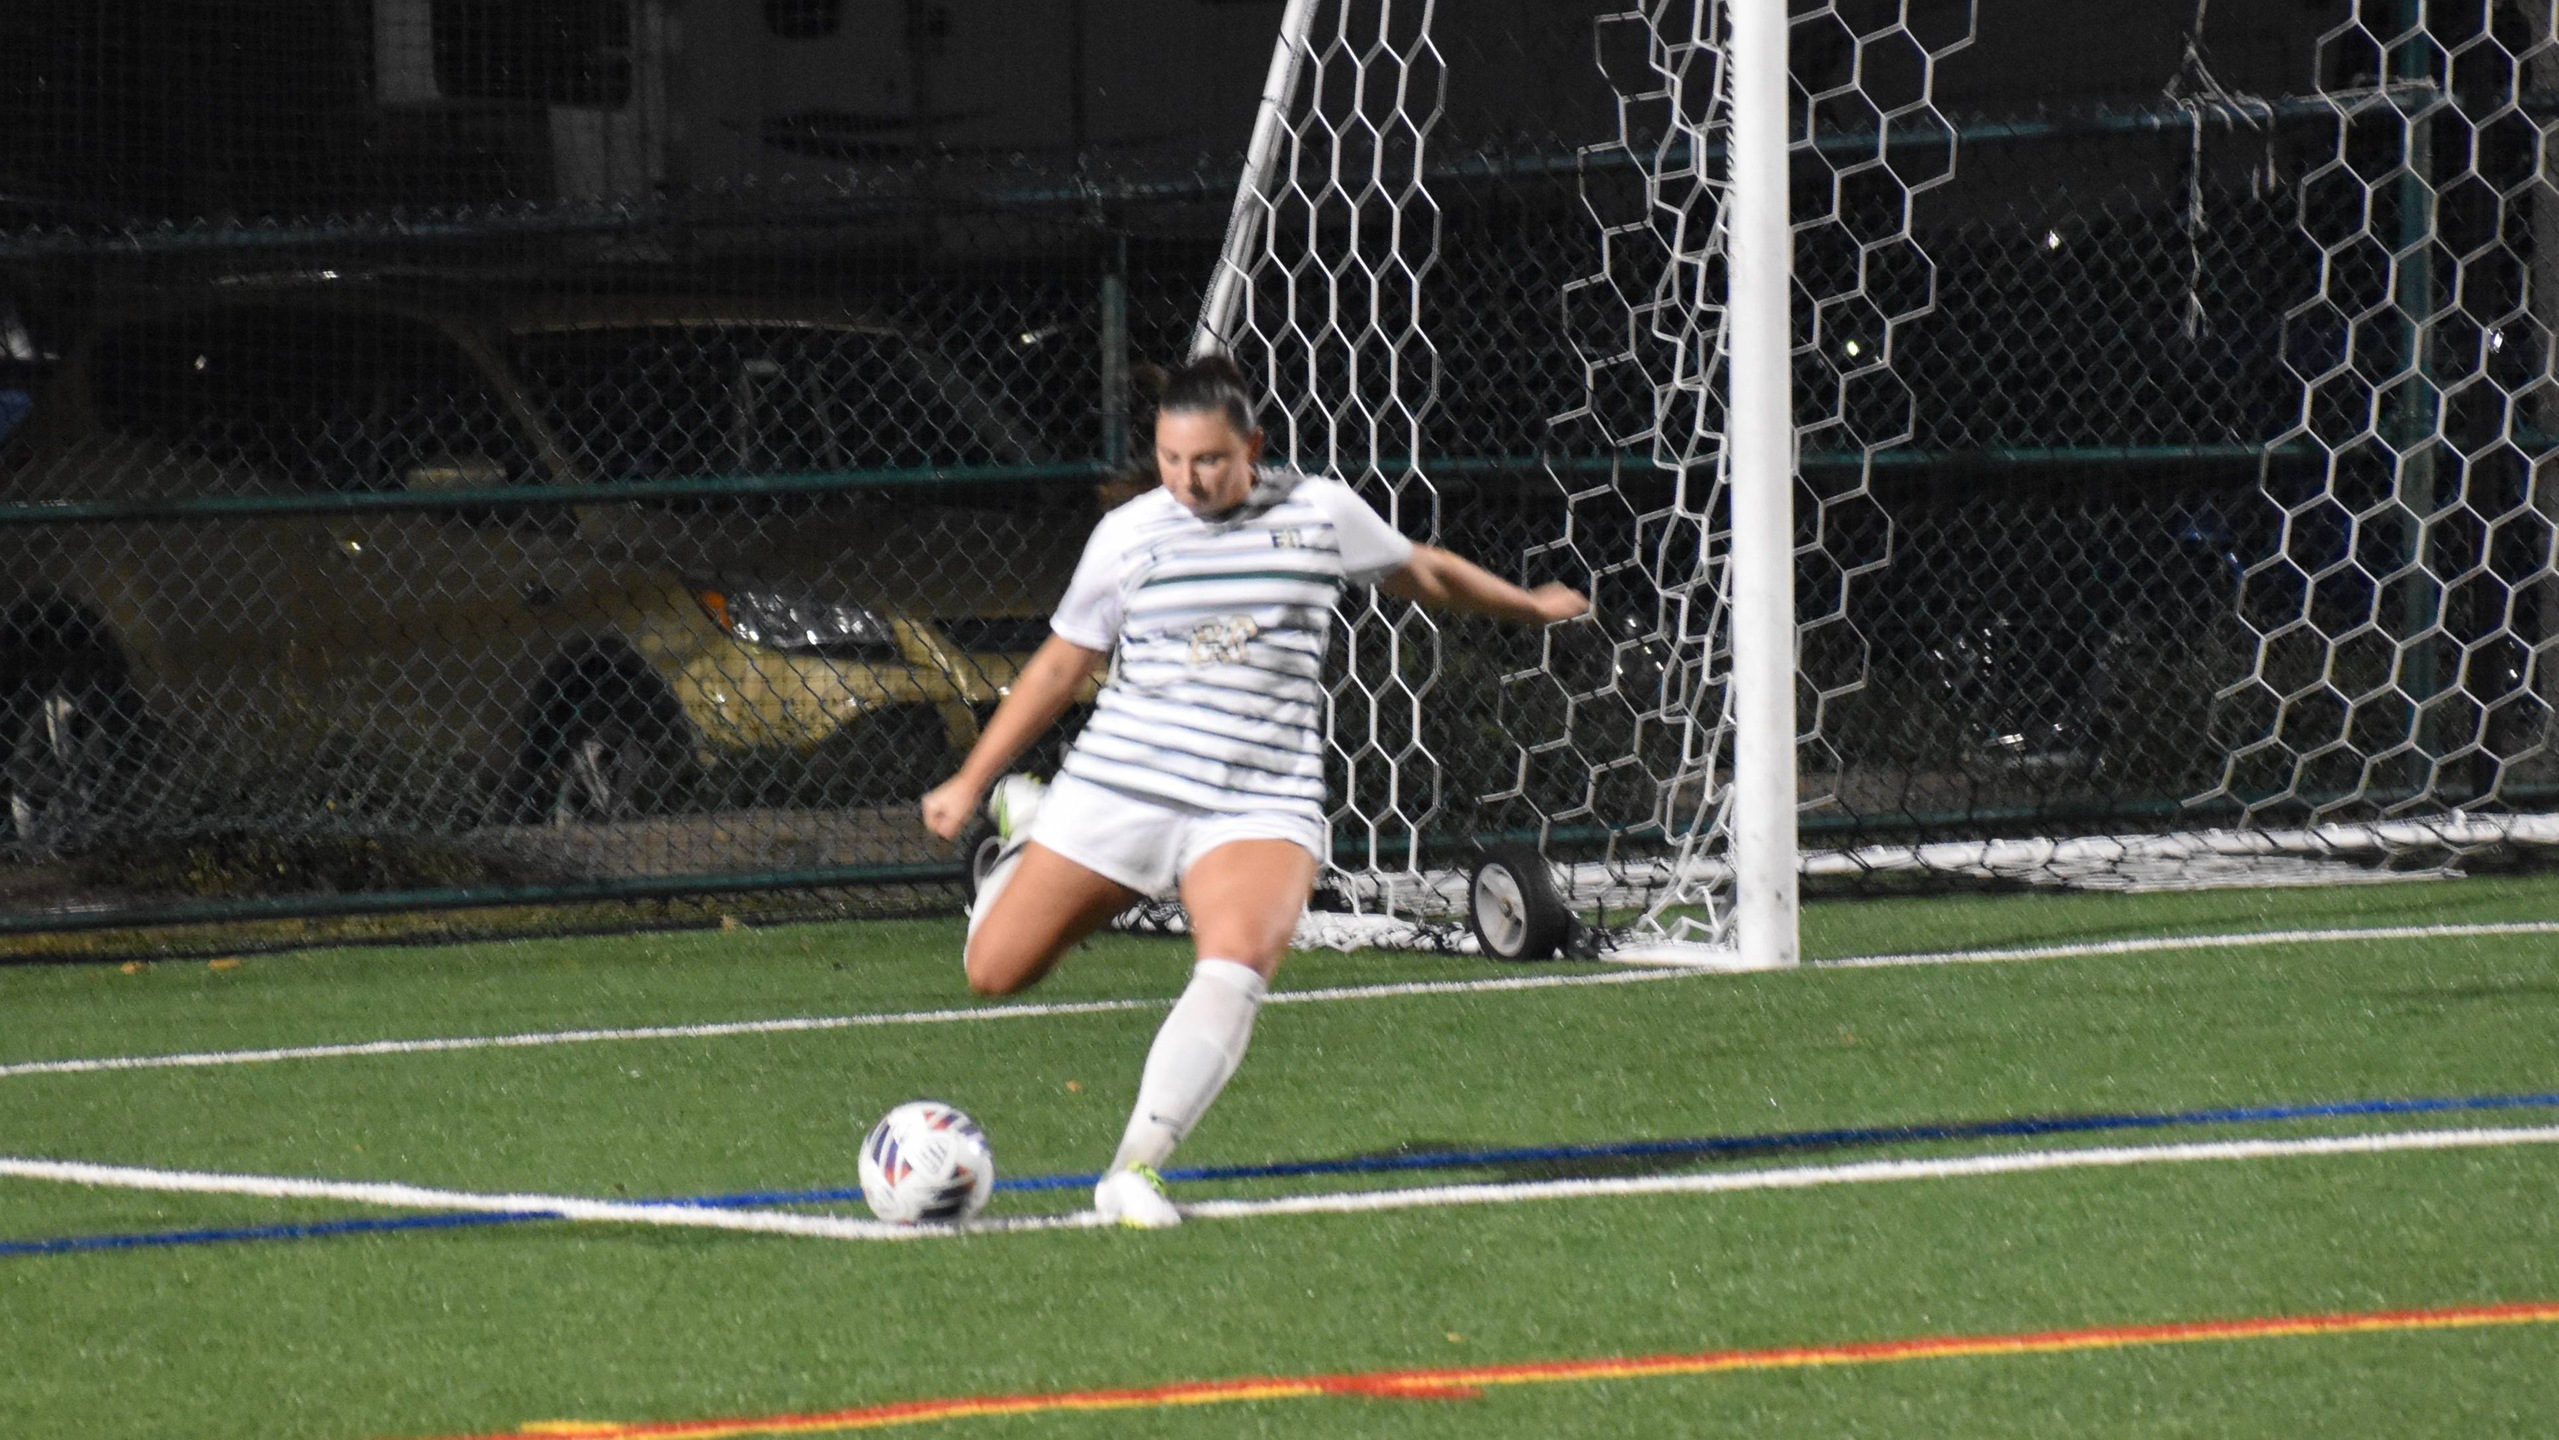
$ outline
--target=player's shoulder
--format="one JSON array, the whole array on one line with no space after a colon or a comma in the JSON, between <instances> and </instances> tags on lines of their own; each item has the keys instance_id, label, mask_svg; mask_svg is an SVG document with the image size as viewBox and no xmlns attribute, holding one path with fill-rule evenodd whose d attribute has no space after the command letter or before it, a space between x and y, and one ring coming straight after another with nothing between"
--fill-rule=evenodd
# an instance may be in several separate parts
<instances>
[{"instance_id":1,"label":"player's shoulder","mask_svg":"<svg viewBox=\"0 0 2559 1440\"><path fill-rule=\"evenodd\" d=\"M1266 511L1294 505L1311 506L1329 513L1346 503L1363 504L1355 490L1337 478L1270 466L1259 472L1253 494L1254 504Z\"/></svg>"},{"instance_id":2,"label":"player's shoulder","mask_svg":"<svg viewBox=\"0 0 2559 1440\"><path fill-rule=\"evenodd\" d=\"M1331 475L1292 475L1293 486L1286 498L1288 505L1306 507L1336 526L1359 528L1385 523L1377 509L1351 484Z\"/></svg>"},{"instance_id":3,"label":"player's shoulder","mask_svg":"<svg viewBox=\"0 0 2559 1440\"><path fill-rule=\"evenodd\" d=\"M1324 476L1303 472L1285 466L1267 465L1257 469L1252 495L1255 502L1265 504L1276 503L1317 493L1321 487L1341 483Z\"/></svg>"},{"instance_id":4,"label":"player's shoulder","mask_svg":"<svg viewBox=\"0 0 2559 1440\"><path fill-rule=\"evenodd\" d=\"M1091 545L1117 547L1177 523L1189 514L1165 489L1160 487L1144 493L1106 512L1096 524Z\"/></svg>"}]
</instances>

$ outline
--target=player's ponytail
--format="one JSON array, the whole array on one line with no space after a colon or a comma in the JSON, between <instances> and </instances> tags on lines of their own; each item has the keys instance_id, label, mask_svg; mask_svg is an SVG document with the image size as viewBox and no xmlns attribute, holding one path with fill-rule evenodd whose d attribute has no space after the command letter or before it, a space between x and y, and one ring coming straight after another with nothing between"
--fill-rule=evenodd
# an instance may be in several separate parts
<instances>
[{"instance_id":1,"label":"player's ponytail","mask_svg":"<svg viewBox=\"0 0 2559 1440\"><path fill-rule=\"evenodd\" d=\"M1213 413L1221 414L1240 435L1252 435L1258 428L1253 386L1241 367L1226 354L1213 352L1194 359L1165 381L1157 409L1162 412Z\"/></svg>"}]
</instances>

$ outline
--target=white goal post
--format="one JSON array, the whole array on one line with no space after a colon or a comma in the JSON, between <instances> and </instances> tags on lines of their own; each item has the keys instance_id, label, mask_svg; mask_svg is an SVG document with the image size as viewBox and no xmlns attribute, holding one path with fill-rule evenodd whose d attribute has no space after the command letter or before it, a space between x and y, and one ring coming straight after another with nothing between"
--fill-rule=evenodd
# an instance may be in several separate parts
<instances>
[{"instance_id":1,"label":"white goal post","mask_svg":"<svg viewBox=\"0 0 2559 1440\"><path fill-rule=\"evenodd\" d=\"M1728 356L1731 537L1729 555L1734 751L1731 814L1735 961L1744 968L1783 968L1799 961L1795 672L1794 509L1796 441L1792 393L1792 250L1787 122L1789 81L1786 0L1731 0ZM1620 948L1628 959L1679 959L1688 945L1666 939Z\"/></svg>"}]
</instances>

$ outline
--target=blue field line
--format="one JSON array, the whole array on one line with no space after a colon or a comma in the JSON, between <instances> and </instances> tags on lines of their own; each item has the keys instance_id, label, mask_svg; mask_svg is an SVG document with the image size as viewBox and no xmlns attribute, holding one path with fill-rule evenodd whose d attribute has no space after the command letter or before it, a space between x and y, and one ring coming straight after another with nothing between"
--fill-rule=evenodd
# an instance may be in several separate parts
<instances>
[{"instance_id":1,"label":"blue field line","mask_svg":"<svg viewBox=\"0 0 2559 1440\"><path fill-rule=\"evenodd\" d=\"M0 1258L86 1251L319 1238L358 1233L459 1228L525 1223L559 1218L545 1211L478 1212L474 1211L280 1225L78 1236L32 1241L0 1241ZM778 1204L808 1204L860 1200L861 1190L854 1188L811 1191L755 1192L678 1198L656 1202L710 1208L749 1208Z\"/></svg>"},{"instance_id":2,"label":"blue field line","mask_svg":"<svg viewBox=\"0 0 2559 1440\"><path fill-rule=\"evenodd\" d=\"M2522 1094L2396 1098L2190 1110L2014 1118L1989 1121L1848 1128L1584 1145L1473 1149L1236 1166L1179 1168L1163 1172L1167 1181L1200 1182L1480 1168L1539 1163L1746 1154L1946 1140L2017 1137L2319 1119L2559 1108L2559 1091ZM79 1236L27 1241L0 1241L0 1258L89 1251L309 1239L351 1234L514 1224L558 1218L548 1212L444 1213L284 1225ZM858 1201L859 1188L837 1188L751 1191L635 1202L727 1209ZM1036 1192L1089 1188L1101 1177L1089 1172L998 1179L999 1191Z\"/></svg>"},{"instance_id":3,"label":"blue field line","mask_svg":"<svg viewBox=\"0 0 2559 1440\"><path fill-rule=\"evenodd\" d=\"M357 1233L455 1228L479 1225L516 1223L553 1218L541 1212L470 1212L280 1225L81 1236L31 1241L0 1242L0 1257L44 1255L103 1250L155 1248L228 1243L310 1239Z\"/></svg>"}]
</instances>

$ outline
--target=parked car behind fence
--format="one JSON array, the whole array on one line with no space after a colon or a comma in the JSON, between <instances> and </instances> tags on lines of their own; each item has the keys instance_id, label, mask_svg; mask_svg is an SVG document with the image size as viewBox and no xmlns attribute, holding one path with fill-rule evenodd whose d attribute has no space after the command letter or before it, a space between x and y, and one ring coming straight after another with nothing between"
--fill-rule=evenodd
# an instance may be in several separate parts
<instances>
[{"instance_id":1,"label":"parked car behind fence","mask_svg":"<svg viewBox=\"0 0 2559 1440\"><path fill-rule=\"evenodd\" d=\"M0 784L21 846L59 850L111 821L123 831L342 821L460 833L483 827L569 826L685 810L841 805L912 797L952 764L1038 638L1094 513L1090 489L1065 466L1036 471L1028 434L934 342L838 309L703 299L604 297L527 307L427 287L307 280L235 286L111 314L68 353L0 469L0 506L87 504L86 519L0 525ZM975 478L965 486L915 472L957 469Z\"/></svg>"}]
</instances>

